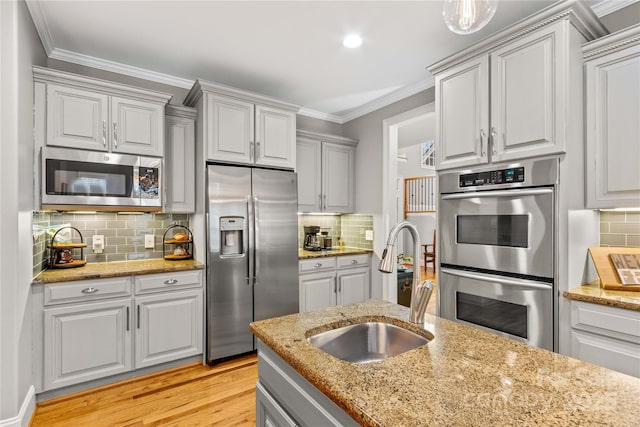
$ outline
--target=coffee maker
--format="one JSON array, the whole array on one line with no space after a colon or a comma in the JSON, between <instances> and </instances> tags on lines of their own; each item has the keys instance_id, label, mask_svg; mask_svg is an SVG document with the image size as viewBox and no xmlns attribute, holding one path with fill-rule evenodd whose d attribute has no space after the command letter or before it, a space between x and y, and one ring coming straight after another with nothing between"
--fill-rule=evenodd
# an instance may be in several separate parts
<instances>
[{"instance_id":1,"label":"coffee maker","mask_svg":"<svg viewBox=\"0 0 640 427\"><path fill-rule=\"evenodd\" d=\"M305 237L304 244L304 250L317 251L322 250L323 245L320 241L320 237L317 235L320 231L320 226L304 226Z\"/></svg>"}]
</instances>

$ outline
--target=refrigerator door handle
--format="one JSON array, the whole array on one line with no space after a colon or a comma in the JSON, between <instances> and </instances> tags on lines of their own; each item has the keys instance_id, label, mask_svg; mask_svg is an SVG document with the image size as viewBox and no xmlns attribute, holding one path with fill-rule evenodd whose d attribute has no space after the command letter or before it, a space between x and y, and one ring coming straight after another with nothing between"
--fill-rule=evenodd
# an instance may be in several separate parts
<instances>
[{"instance_id":1,"label":"refrigerator door handle","mask_svg":"<svg viewBox=\"0 0 640 427\"><path fill-rule=\"evenodd\" d=\"M253 283L253 258L252 260L253 249L251 249L252 245L249 243L253 240L252 229L253 229L252 225L254 212L253 211L252 196L248 194L247 199L247 224L246 228L248 232L248 237L249 247L244 249L246 253L247 271L247 285L252 287Z\"/></svg>"},{"instance_id":2,"label":"refrigerator door handle","mask_svg":"<svg viewBox=\"0 0 640 427\"><path fill-rule=\"evenodd\" d=\"M257 279L260 265L259 260L260 258L258 253L260 249L259 244L259 240L258 236L259 232L259 200L258 196L254 196L254 238L253 242L254 254L253 258L254 262L253 280L254 286L257 285Z\"/></svg>"}]
</instances>

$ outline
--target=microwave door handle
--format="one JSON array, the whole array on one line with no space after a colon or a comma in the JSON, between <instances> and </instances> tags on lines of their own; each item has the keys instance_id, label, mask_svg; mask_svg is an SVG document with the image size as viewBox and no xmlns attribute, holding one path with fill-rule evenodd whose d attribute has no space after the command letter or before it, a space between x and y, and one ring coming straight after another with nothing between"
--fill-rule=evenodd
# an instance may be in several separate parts
<instances>
[{"instance_id":1,"label":"microwave door handle","mask_svg":"<svg viewBox=\"0 0 640 427\"><path fill-rule=\"evenodd\" d=\"M517 189L512 190L494 191L483 191L463 193L445 194L441 196L441 200L451 200L484 197L484 198L491 197L508 197L531 196L547 194L553 194L553 188L540 188L538 189L517 190Z\"/></svg>"},{"instance_id":2,"label":"microwave door handle","mask_svg":"<svg viewBox=\"0 0 640 427\"><path fill-rule=\"evenodd\" d=\"M449 274L450 275L479 281L497 283L509 286L516 287L523 289L540 290L544 290L546 291L552 288L551 284L522 279L514 279L492 275L480 274L467 271L463 271L446 268L441 268L441 273Z\"/></svg>"}]
</instances>

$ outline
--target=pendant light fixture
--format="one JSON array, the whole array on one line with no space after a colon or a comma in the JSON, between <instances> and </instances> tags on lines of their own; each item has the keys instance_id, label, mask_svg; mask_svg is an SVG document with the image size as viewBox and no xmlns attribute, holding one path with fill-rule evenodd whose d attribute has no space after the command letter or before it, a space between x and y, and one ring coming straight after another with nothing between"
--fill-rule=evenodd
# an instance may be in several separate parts
<instances>
[{"instance_id":1,"label":"pendant light fixture","mask_svg":"<svg viewBox=\"0 0 640 427\"><path fill-rule=\"evenodd\" d=\"M458 34L470 34L484 27L492 18L496 12L498 0L444 0L443 9L443 17L446 24L451 31Z\"/></svg>"}]
</instances>

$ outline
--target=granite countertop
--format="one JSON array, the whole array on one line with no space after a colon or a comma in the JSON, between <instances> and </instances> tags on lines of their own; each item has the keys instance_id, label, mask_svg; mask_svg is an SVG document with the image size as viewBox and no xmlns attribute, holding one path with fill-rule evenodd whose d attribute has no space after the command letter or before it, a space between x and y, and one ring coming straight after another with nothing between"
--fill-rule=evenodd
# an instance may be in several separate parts
<instances>
[{"instance_id":1,"label":"granite countertop","mask_svg":"<svg viewBox=\"0 0 640 427\"><path fill-rule=\"evenodd\" d=\"M373 252L372 250L355 248L346 247L340 248L335 247L329 250L315 251L310 251L302 249L299 249L298 256L298 260L304 259L308 259L325 257L340 256L350 255L365 254L369 254Z\"/></svg>"},{"instance_id":2,"label":"granite countertop","mask_svg":"<svg viewBox=\"0 0 640 427\"><path fill-rule=\"evenodd\" d=\"M596 281L572 289L563 293L564 297L569 299L597 304L606 305L619 308L640 311L640 292L634 291L629 291L609 290L601 288L598 281Z\"/></svg>"},{"instance_id":3,"label":"granite countertop","mask_svg":"<svg viewBox=\"0 0 640 427\"><path fill-rule=\"evenodd\" d=\"M187 260L168 261L163 259L149 259L147 260L138 260L95 263L88 263L82 267L62 269L48 269L43 271L33 279L33 284L50 283L81 280L95 279L136 275L203 269L205 265L193 259Z\"/></svg>"},{"instance_id":4,"label":"granite countertop","mask_svg":"<svg viewBox=\"0 0 640 427\"><path fill-rule=\"evenodd\" d=\"M629 376L538 348L427 314L424 328L436 336L430 343L384 361L367 364L354 364L334 358L308 343L306 337L314 333L355 322L349 319L383 320L393 323L407 321L408 308L380 300L371 300L363 303L336 307L255 322L250 325L251 331L303 376L363 426L422 426L431 425L454 426L485 425L606 425L625 426L638 425L636 414L640 392L640 379Z\"/></svg>"}]
</instances>

